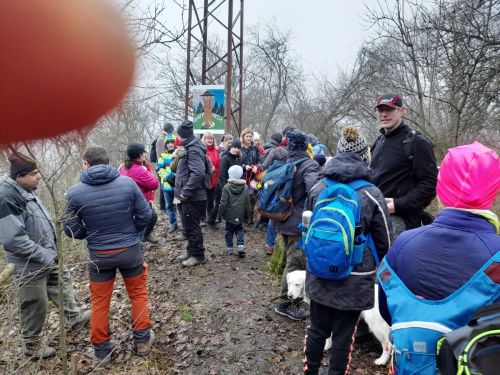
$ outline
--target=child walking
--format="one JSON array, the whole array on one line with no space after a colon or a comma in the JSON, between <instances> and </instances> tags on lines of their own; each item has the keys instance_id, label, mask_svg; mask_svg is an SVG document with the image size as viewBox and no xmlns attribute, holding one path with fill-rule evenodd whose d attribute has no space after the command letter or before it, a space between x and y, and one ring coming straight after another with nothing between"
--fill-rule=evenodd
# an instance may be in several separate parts
<instances>
[{"instance_id":1,"label":"child walking","mask_svg":"<svg viewBox=\"0 0 500 375\"><path fill-rule=\"evenodd\" d=\"M249 216L251 211L249 195L245 180L241 179L243 172L241 165L232 165L228 171L228 180L222 191L222 195L218 212L217 219L223 218L226 222L225 236L226 242L226 249L229 254L233 254L233 235L236 235L238 252L239 257L243 258L245 254L243 222Z\"/></svg>"}]
</instances>

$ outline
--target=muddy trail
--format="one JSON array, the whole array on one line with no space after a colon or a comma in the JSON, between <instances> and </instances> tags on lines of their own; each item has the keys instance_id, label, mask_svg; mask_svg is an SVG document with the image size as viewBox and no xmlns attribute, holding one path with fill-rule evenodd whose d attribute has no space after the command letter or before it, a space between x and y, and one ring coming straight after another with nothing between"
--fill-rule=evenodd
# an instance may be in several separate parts
<instances>
[{"instance_id":1,"label":"muddy trail","mask_svg":"<svg viewBox=\"0 0 500 375\"><path fill-rule=\"evenodd\" d=\"M245 237L247 253L244 259L225 253L224 229L214 230L203 228L208 260L207 264L188 269L182 268L176 258L184 251L185 241L172 241L173 234L162 235L159 245L146 244L144 248L146 259L149 265L149 285L151 314L157 339L151 354L146 359L134 355L131 335L129 302L121 278L117 276L110 314L110 324L115 350L113 361L105 370L92 370L92 353L87 330L79 334L68 334L70 355L77 352L78 373L139 374L232 375L243 374L302 374L303 343L307 322L295 322L274 313L274 300L279 290L278 284L266 271L266 265L269 259L263 251L264 234L253 227L245 227ZM377 341L369 335L357 339L351 365L351 374L387 374L386 368L373 365L373 360L380 356L380 347ZM17 374L52 374L60 371L60 362L56 358L42 362L21 363ZM80 267L73 271L77 296L88 308L89 302L85 268ZM166 233L166 224L164 218L160 218L155 233ZM53 310L48 323L56 332L57 320ZM3 364L0 358L0 372L10 373ZM10 349L6 356L16 355L15 349ZM51 346L58 347L55 337ZM324 359L326 365L329 352Z\"/></svg>"}]
</instances>

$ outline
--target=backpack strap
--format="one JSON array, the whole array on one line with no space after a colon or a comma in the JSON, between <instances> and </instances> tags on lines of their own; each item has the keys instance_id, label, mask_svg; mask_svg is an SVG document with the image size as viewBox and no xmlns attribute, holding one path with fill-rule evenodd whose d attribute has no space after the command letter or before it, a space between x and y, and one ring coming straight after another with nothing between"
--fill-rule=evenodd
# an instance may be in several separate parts
<instances>
[{"instance_id":1,"label":"backpack strap","mask_svg":"<svg viewBox=\"0 0 500 375\"><path fill-rule=\"evenodd\" d=\"M297 160L291 163L294 164L292 165L296 166L301 163L308 160L312 160L309 158L302 158Z\"/></svg>"},{"instance_id":2,"label":"backpack strap","mask_svg":"<svg viewBox=\"0 0 500 375\"><path fill-rule=\"evenodd\" d=\"M358 180L354 180L346 184L354 190L356 191L362 188L367 187L373 186L373 184L368 181L361 179L356 179Z\"/></svg>"}]
</instances>

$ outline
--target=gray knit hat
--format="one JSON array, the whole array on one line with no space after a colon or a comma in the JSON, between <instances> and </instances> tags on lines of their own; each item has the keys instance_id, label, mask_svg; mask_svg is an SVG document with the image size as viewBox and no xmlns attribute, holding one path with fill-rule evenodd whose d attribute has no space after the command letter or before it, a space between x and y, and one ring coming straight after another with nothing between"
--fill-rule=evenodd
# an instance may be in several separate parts
<instances>
[{"instance_id":1,"label":"gray knit hat","mask_svg":"<svg viewBox=\"0 0 500 375\"><path fill-rule=\"evenodd\" d=\"M370 152L366 138L360 133L358 128L354 126L347 126L342 129L342 135L338 142L337 149L337 153L348 152L353 152L357 154L368 164L370 163Z\"/></svg>"}]
</instances>

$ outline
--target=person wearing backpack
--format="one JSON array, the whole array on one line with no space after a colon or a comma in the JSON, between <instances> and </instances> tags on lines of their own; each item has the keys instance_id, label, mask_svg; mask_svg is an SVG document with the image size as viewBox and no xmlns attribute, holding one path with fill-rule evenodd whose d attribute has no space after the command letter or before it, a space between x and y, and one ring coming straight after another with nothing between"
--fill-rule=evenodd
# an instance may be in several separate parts
<instances>
[{"instance_id":1,"label":"person wearing backpack","mask_svg":"<svg viewBox=\"0 0 500 375\"><path fill-rule=\"evenodd\" d=\"M371 249L365 242L360 250L360 261L345 278L335 280L317 276L314 269L309 266L313 254L309 254L305 246L308 259L308 268L306 274L305 292L310 299L310 317L311 323L307 330L305 346L304 374L318 374L323 356L323 349L327 338L332 337L332 345L328 375L344 374L348 372L357 323L362 310L371 309L374 305L374 289L376 260L372 251L375 251L377 258L382 259L390 245L392 228L383 194L377 187L369 183L370 173L368 165L370 161L370 153L366 139L355 126L348 126L343 129L337 148L337 155L326 164L323 171L325 178L316 185L309 194L305 209L314 212L309 228L314 229L315 207L322 192L327 193L326 189L331 183L352 184L358 183L359 188L351 187L359 200L361 233L372 238L375 249ZM333 242L333 235L326 238L332 241L328 244L331 254L336 250L345 258L345 252L343 241ZM337 216L344 216L346 212L338 212L329 209L330 220L342 221ZM320 199L340 200L340 196L320 197ZM346 211L350 208L346 206Z\"/></svg>"},{"instance_id":2,"label":"person wearing backpack","mask_svg":"<svg viewBox=\"0 0 500 375\"><path fill-rule=\"evenodd\" d=\"M292 191L293 213L284 221L273 220L275 231L281 234L285 253L285 266L281 281L281 290L279 298L275 305L275 312L294 320L303 320L307 317L307 313L302 310L299 305L288 299L288 290L286 277L287 273L297 270L305 270L305 258L303 248L297 248L297 244L301 241L301 231L299 227L307 195L319 179L319 167L317 163L310 159L307 150L308 145L305 133L299 130L292 130L287 133L287 146L289 154L286 162L295 164L295 171L293 174Z\"/></svg>"},{"instance_id":3,"label":"person wearing backpack","mask_svg":"<svg viewBox=\"0 0 500 375\"><path fill-rule=\"evenodd\" d=\"M180 158L177 164L174 192L174 196L182 202L181 207L182 212L181 215L182 222L188 241L185 254L179 257L184 267L189 267L198 265L206 262L205 253L205 249L203 245L203 234L201 230L200 223L202 213L205 207L207 196L205 182L207 170L206 153L206 147L199 138L194 135L193 124L190 120L185 120L177 127L177 134L185 151L184 157Z\"/></svg>"},{"instance_id":4,"label":"person wearing backpack","mask_svg":"<svg viewBox=\"0 0 500 375\"><path fill-rule=\"evenodd\" d=\"M415 228L432 221L431 216L423 211L434 199L436 186L437 166L432 143L426 137L407 126L403 120L405 109L400 95L388 94L377 97L375 106L381 134L371 147L372 161L371 160L372 181L384 194L391 217L395 234L395 238L404 230Z\"/></svg>"},{"instance_id":5,"label":"person wearing backpack","mask_svg":"<svg viewBox=\"0 0 500 375\"><path fill-rule=\"evenodd\" d=\"M490 210L500 190L500 160L496 152L475 141L474 143L449 149L441 164L437 184L437 196L443 207L432 224L402 233L395 241L377 272L380 284L379 293L379 309L383 317L391 327L391 335L395 350L395 366L398 374L413 374L434 375L436 371L435 357L437 340L446 333L467 324L474 312L480 307L500 300L500 273L498 265L500 261L500 223L497 216ZM413 367L416 372L407 371ZM422 332L421 327L429 328Z\"/></svg>"}]
</instances>

